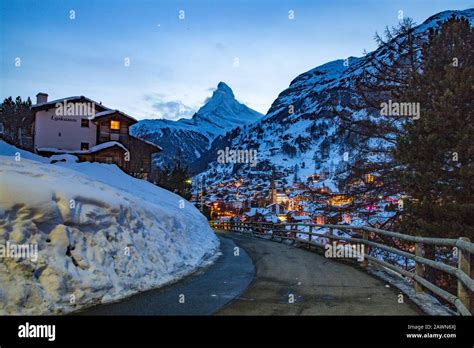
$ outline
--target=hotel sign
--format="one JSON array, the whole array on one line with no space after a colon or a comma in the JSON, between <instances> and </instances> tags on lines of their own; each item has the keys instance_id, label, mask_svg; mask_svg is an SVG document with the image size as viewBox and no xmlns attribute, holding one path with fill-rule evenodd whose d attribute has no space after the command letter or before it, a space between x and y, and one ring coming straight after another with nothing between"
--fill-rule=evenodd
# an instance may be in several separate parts
<instances>
[{"instance_id":1,"label":"hotel sign","mask_svg":"<svg viewBox=\"0 0 474 348\"><path fill-rule=\"evenodd\" d=\"M77 122L77 119L72 117L62 116L51 115L51 120L56 121L62 121L73 122Z\"/></svg>"}]
</instances>

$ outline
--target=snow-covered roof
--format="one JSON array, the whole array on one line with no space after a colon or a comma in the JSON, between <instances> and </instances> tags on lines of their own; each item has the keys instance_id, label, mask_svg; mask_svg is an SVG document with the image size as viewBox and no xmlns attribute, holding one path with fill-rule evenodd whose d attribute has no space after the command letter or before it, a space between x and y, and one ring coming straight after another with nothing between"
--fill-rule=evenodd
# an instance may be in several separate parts
<instances>
[{"instance_id":1,"label":"snow-covered roof","mask_svg":"<svg viewBox=\"0 0 474 348\"><path fill-rule=\"evenodd\" d=\"M273 215L268 215L264 217L265 221L269 222L276 223L279 221L277 216Z\"/></svg>"},{"instance_id":2,"label":"snow-covered roof","mask_svg":"<svg viewBox=\"0 0 474 348\"><path fill-rule=\"evenodd\" d=\"M293 216L292 218L295 220L299 221L312 220L311 217L307 216Z\"/></svg>"},{"instance_id":3,"label":"snow-covered roof","mask_svg":"<svg viewBox=\"0 0 474 348\"><path fill-rule=\"evenodd\" d=\"M111 110L100 103L99 103L91 99L84 96L69 96L71 97L67 97L41 103L34 104L32 105L32 109L43 108L41 107L49 106L53 107L56 103L69 102L70 102L78 100L83 100L92 103L101 108L105 110Z\"/></svg>"},{"instance_id":4,"label":"snow-covered roof","mask_svg":"<svg viewBox=\"0 0 474 348\"><path fill-rule=\"evenodd\" d=\"M279 203L274 203L267 205L266 208L276 205L283 207L284 207L284 205Z\"/></svg>"},{"instance_id":5,"label":"snow-covered roof","mask_svg":"<svg viewBox=\"0 0 474 348\"><path fill-rule=\"evenodd\" d=\"M254 208L250 208L250 211L243 213L246 215L251 217L256 215L258 212L258 214L267 215L271 213L266 209L264 208L258 208L252 207Z\"/></svg>"},{"instance_id":6,"label":"snow-covered roof","mask_svg":"<svg viewBox=\"0 0 474 348\"><path fill-rule=\"evenodd\" d=\"M109 148L116 146L120 147L120 148L126 152L128 152L128 150L125 146L120 143L116 141L110 141L108 142L102 143L92 147L90 149L86 150L69 150L61 149L46 147L36 149L40 152L48 152L62 154L66 153L69 154L88 154L100 151Z\"/></svg>"},{"instance_id":7,"label":"snow-covered roof","mask_svg":"<svg viewBox=\"0 0 474 348\"><path fill-rule=\"evenodd\" d=\"M110 115L118 113L116 114L118 114L135 122L139 122L136 119L131 116L130 116L119 110L115 109L116 110L109 109L95 114L91 119L92 120Z\"/></svg>"}]
</instances>

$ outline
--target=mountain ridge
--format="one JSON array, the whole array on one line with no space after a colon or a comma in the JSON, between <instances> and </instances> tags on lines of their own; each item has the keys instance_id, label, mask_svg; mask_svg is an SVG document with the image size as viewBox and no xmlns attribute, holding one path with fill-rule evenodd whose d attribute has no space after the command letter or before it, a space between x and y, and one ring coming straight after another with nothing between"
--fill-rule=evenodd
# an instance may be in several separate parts
<instances>
[{"instance_id":1,"label":"mountain ridge","mask_svg":"<svg viewBox=\"0 0 474 348\"><path fill-rule=\"evenodd\" d=\"M164 119L148 119L140 121L130 129L133 135L162 146L164 150L157 158L160 166L173 163L178 155L185 164L195 162L209 147L212 141L217 137L235 128L252 123L260 119L263 115L241 103L237 101L231 88L225 82L219 82L211 97L207 98L203 106L189 119L182 118L176 121Z\"/></svg>"},{"instance_id":2,"label":"mountain ridge","mask_svg":"<svg viewBox=\"0 0 474 348\"><path fill-rule=\"evenodd\" d=\"M245 129L235 130L224 136L216 138L210 148L193 166L202 171L197 177L198 181L204 180L209 184L220 182L235 177L250 177L263 172L268 180L274 167L286 181L291 182L295 176L309 176L317 172L327 174L327 184L331 186L331 181L338 173L343 172L347 164L343 159L344 153L348 153L349 157L353 159L358 138L337 126L337 116L333 111L346 109L359 98L355 89L355 80L367 69L371 70L374 57L385 59L390 54L384 47L380 47L361 57L353 57L331 61L309 70L295 77L287 88L278 95L265 116ZM245 163L230 165L223 165L216 162L217 151L223 147L238 148L250 148L258 150L259 163L256 168L251 168ZM474 21L474 8L465 10L448 10L435 14L414 28L415 34L425 37L431 28L439 27L443 22L453 15L468 19L472 25ZM354 111L353 117L358 117L361 111Z\"/></svg>"}]
</instances>

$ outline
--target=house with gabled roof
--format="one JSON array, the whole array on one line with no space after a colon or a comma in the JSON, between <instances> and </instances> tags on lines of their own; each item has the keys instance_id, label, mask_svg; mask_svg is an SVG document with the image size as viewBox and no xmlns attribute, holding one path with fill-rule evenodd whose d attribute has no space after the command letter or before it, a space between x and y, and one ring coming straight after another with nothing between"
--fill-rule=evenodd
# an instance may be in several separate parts
<instances>
[{"instance_id":1,"label":"house with gabled roof","mask_svg":"<svg viewBox=\"0 0 474 348\"><path fill-rule=\"evenodd\" d=\"M159 146L132 136L129 132L130 126L137 123L136 119L118 110L114 110L83 96L77 96L48 101L48 95L44 93L37 93L37 103L32 106L34 120L33 133L33 144L35 152L45 156L60 154L70 154L78 157L80 161L114 163L131 175L139 178L150 179L152 163L152 156L162 150Z\"/></svg>"}]
</instances>

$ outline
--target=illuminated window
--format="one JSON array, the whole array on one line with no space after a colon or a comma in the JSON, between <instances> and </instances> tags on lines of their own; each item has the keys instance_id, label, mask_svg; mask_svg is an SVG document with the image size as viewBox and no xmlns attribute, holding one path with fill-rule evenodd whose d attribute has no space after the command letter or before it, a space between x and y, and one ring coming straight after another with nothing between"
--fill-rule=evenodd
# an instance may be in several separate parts
<instances>
[{"instance_id":1,"label":"illuminated window","mask_svg":"<svg viewBox=\"0 0 474 348\"><path fill-rule=\"evenodd\" d=\"M112 120L111 119L110 128L113 130L120 130L120 121Z\"/></svg>"},{"instance_id":2,"label":"illuminated window","mask_svg":"<svg viewBox=\"0 0 474 348\"><path fill-rule=\"evenodd\" d=\"M89 143L83 142L81 142L81 150L88 150L89 148Z\"/></svg>"}]
</instances>

